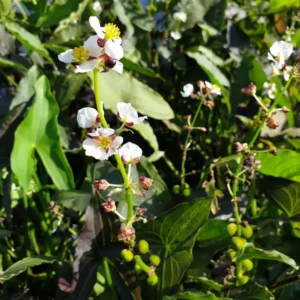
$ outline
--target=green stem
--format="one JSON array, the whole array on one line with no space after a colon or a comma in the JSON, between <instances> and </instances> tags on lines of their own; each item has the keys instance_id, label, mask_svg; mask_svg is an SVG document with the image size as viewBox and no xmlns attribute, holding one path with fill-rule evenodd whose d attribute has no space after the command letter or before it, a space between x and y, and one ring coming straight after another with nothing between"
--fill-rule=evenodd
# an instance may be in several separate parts
<instances>
[{"instance_id":1,"label":"green stem","mask_svg":"<svg viewBox=\"0 0 300 300\"><path fill-rule=\"evenodd\" d=\"M250 201L251 212L253 217L255 217L257 213L257 202L255 198L252 198Z\"/></svg>"},{"instance_id":2,"label":"green stem","mask_svg":"<svg viewBox=\"0 0 300 300\"><path fill-rule=\"evenodd\" d=\"M128 221L129 223L132 218L133 214L133 198L132 191L130 187L130 182L128 177L123 163L119 154L115 154L114 156L118 166L121 174L124 181L124 185L126 190L126 195L128 207L127 218L127 223ZM93 72L94 78L94 89L96 105L98 112L102 125L105 129L109 127L106 121L102 108L100 96L99 79L99 72L96 67Z\"/></svg>"},{"instance_id":3,"label":"green stem","mask_svg":"<svg viewBox=\"0 0 300 300\"><path fill-rule=\"evenodd\" d=\"M152 270L148 265L143 262L142 258L138 255L137 255L135 256L134 257L134 258L136 262L141 268L144 272L148 274L152 272Z\"/></svg>"},{"instance_id":4,"label":"green stem","mask_svg":"<svg viewBox=\"0 0 300 300\"><path fill-rule=\"evenodd\" d=\"M104 266L105 278L106 276L107 283L113 294L116 296L116 295L112 279L110 270L109 265L107 259L104 259L104 263L103 261Z\"/></svg>"},{"instance_id":5,"label":"green stem","mask_svg":"<svg viewBox=\"0 0 300 300\"><path fill-rule=\"evenodd\" d=\"M195 123L198 118L203 102L202 99L201 99L196 112L191 123L191 130L188 131L185 141L183 149L183 154L181 166L181 187L184 188L185 180L185 166L187 154L187 146L189 142L191 134L192 128L193 128Z\"/></svg>"}]
</instances>

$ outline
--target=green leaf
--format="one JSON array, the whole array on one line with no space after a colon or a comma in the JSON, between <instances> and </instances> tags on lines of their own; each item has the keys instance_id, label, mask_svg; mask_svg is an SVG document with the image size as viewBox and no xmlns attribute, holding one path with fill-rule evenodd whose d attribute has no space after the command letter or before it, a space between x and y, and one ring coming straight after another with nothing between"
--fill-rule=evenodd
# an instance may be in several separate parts
<instances>
[{"instance_id":1,"label":"green leaf","mask_svg":"<svg viewBox=\"0 0 300 300\"><path fill-rule=\"evenodd\" d=\"M292 217L300 214L300 183L293 182L277 178L269 177L271 178L263 179L259 186L260 191L264 193L269 198L276 202L277 205L290 217Z\"/></svg>"},{"instance_id":2,"label":"green leaf","mask_svg":"<svg viewBox=\"0 0 300 300\"><path fill-rule=\"evenodd\" d=\"M210 60L204 55L197 52L187 52L187 55L195 60L198 64L207 74L209 78L212 83L218 82L222 85L227 87L231 85L230 84L227 78L222 72L215 64L215 63Z\"/></svg>"},{"instance_id":3,"label":"green leaf","mask_svg":"<svg viewBox=\"0 0 300 300\"><path fill-rule=\"evenodd\" d=\"M100 79L99 81L101 98L103 101L106 108L116 112L117 103L121 101L131 103L138 112L152 118L162 120L174 118L174 113L170 105L162 98L163 97L147 85L139 81L132 76L125 72L121 75L116 72L108 72L100 75Z\"/></svg>"},{"instance_id":4,"label":"green leaf","mask_svg":"<svg viewBox=\"0 0 300 300\"><path fill-rule=\"evenodd\" d=\"M22 78L20 82L15 96L12 101L10 105L10 110L21 104L28 102L30 99L34 94L34 86L37 80L39 73L37 66L32 66L28 71L26 75Z\"/></svg>"},{"instance_id":5,"label":"green leaf","mask_svg":"<svg viewBox=\"0 0 300 300\"><path fill-rule=\"evenodd\" d=\"M218 292L221 292L223 290L224 286L213 280L209 279L206 277L196 277L190 276L188 282L198 282L207 286Z\"/></svg>"},{"instance_id":6,"label":"green leaf","mask_svg":"<svg viewBox=\"0 0 300 300\"><path fill-rule=\"evenodd\" d=\"M20 185L27 191L32 175L34 174L37 161L34 155L36 149L47 171L56 187L61 190L68 190L74 188L73 174L61 146L58 131L57 118L59 110L55 99L51 93L49 83L46 77L42 75L35 85L36 94L34 102L25 118L19 126L15 134L15 140L11 158L11 164L13 172L18 180Z\"/></svg>"},{"instance_id":7,"label":"green leaf","mask_svg":"<svg viewBox=\"0 0 300 300\"><path fill-rule=\"evenodd\" d=\"M156 220L152 220L140 227L137 231L138 239L144 239L148 241L153 252L159 255L162 261L158 270L159 282L155 289L156 294L153 298L158 299L162 299L163 295L174 293L177 289L180 282L184 274L192 260L192 249L199 230L206 220L209 214L212 198L200 198L191 202L181 204L173 209L158 216Z\"/></svg>"},{"instance_id":8,"label":"green leaf","mask_svg":"<svg viewBox=\"0 0 300 300\"><path fill-rule=\"evenodd\" d=\"M135 130L147 141L154 151L158 151L159 150L159 146L157 138L155 134L154 133L153 129L149 123L147 122L143 122L138 124L137 124L132 127Z\"/></svg>"},{"instance_id":9,"label":"green leaf","mask_svg":"<svg viewBox=\"0 0 300 300\"><path fill-rule=\"evenodd\" d=\"M268 152L263 153L259 153L256 157L261 163L261 167L257 171L265 175L269 175L275 177L280 177L297 182L300 182L300 171L299 173L300 165L300 154L296 152L290 150L286 150L280 149L275 157Z\"/></svg>"},{"instance_id":10,"label":"green leaf","mask_svg":"<svg viewBox=\"0 0 300 300\"><path fill-rule=\"evenodd\" d=\"M253 284L244 286L238 289L232 289L229 294L228 296L233 297L234 297L234 300L275 300L275 298L273 294L269 291L267 287L255 283Z\"/></svg>"},{"instance_id":11,"label":"green leaf","mask_svg":"<svg viewBox=\"0 0 300 300\"><path fill-rule=\"evenodd\" d=\"M0 0L0 16L3 17L1 16L6 16L11 12L12 8L12 1L10 0Z\"/></svg>"},{"instance_id":12,"label":"green leaf","mask_svg":"<svg viewBox=\"0 0 300 300\"><path fill-rule=\"evenodd\" d=\"M272 14L280 11L285 10L295 9L300 7L300 1L298 0L270 0L269 4L269 8L267 11L268 14Z\"/></svg>"},{"instance_id":13,"label":"green leaf","mask_svg":"<svg viewBox=\"0 0 300 300\"><path fill-rule=\"evenodd\" d=\"M0 273L0 282L2 283L14 277L27 270L27 268L37 266L43 264L47 264L55 262L56 259L52 257L40 256L38 257L28 257L21 260L17 262L12 265L6 270L4 272Z\"/></svg>"},{"instance_id":14,"label":"green leaf","mask_svg":"<svg viewBox=\"0 0 300 300\"><path fill-rule=\"evenodd\" d=\"M28 69L22 65L9 60L2 57L0 57L0 67L3 68L11 68L20 70L25 71Z\"/></svg>"},{"instance_id":15,"label":"green leaf","mask_svg":"<svg viewBox=\"0 0 300 300\"><path fill-rule=\"evenodd\" d=\"M213 294L210 294L206 295L200 292L191 292L187 291L187 292L178 293L178 294L171 296L166 296L162 299L165 300L233 300L229 298L221 298L217 297Z\"/></svg>"},{"instance_id":16,"label":"green leaf","mask_svg":"<svg viewBox=\"0 0 300 300\"><path fill-rule=\"evenodd\" d=\"M6 29L25 47L28 51L35 51L39 54L46 58L47 60L53 64L53 61L48 52L41 42L39 38L35 35L34 35L18 24L10 21L6 21L5 24Z\"/></svg>"},{"instance_id":17,"label":"green leaf","mask_svg":"<svg viewBox=\"0 0 300 300\"><path fill-rule=\"evenodd\" d=\"M265 250L257 248L251 243L247 243L242 250L238 252L238 254L236 258L237 261L241 261L247 259L251 259L249 260L255 259L270 260L274 260L288 265L294 268L294 269L298 269L299 268L296 263L295 260L292 259L286 255L278 251L274 250Z\"/></svg>"}]
</instances>

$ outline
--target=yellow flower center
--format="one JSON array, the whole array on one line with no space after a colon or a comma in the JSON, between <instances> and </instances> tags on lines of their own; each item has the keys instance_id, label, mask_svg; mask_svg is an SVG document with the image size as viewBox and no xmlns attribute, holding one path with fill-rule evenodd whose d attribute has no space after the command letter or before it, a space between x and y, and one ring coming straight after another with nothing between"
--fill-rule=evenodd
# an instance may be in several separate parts
<instances>
[{"instance_id":1,"label":"yellow flower center","mask_svg":"<svg viewBox=\"0 0 300 300\"><path fill-rule=\"evenodd\" d=\"M73 53L72 54L75 59L74 62L81 62L86 61L89 57L89 55L90 51L85 49L84 46L79 46L81 47L77 47L73 49Z\"/></svg>"},{"instance_id":2,"label":"yellow flower center","mask_svg":"<svg viewBox=\"0 0 300 300\"><path fill-rule=\"evenodd\" d=\"M112 143L112 142L111 138L107 137L99 137L98 142L99 146L102 148L106 149L110 147Z\"/></svg>"},{"instance_id":3,"label":"yellow flower center","mask_svg":"<svg viewBox=\"0 0 300 300\"><path fill-rule=\"evenodd\" d=\"M114 24L110 23L106 24L105 25L105 30L106 40L112 39L116 39L120 37L120 31L118 27Z\"/></svg>"}]
</instances>

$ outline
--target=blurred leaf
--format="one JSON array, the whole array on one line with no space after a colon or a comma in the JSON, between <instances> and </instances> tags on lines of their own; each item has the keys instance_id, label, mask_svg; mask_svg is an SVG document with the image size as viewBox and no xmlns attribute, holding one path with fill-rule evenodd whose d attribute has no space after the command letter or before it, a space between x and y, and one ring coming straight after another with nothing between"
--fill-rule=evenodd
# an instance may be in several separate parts
<instances>
[{"instance_id":1,"label":"blurred leaf","mask_svg":"<svg viewBox=\"0 0 300 300\"><path fill-rule=\"evenodd\" d=\"M11 163L12 169L20 184L27 191L32 175L34 174L37 160L34 155L36 149L47 171L56 187L61 190L66 190L74 188L73 174L60 144L57 121L58 107L54 97L51 93L49 83L46 77L42 75L35 85L36 94L34 102L25 118L16 131L13 151L11 157Z\"/></svg>"},{"instance_id":2,"label":"blurred leaf","mask_svg":"<svg viewBox=\"0 0 300 300\"><path fill-rule=\"evenodd\" d=\"M251 243L246 243L242 250L238 252L236 259L237 261L241 261L247 259L251 259L249 260L255 259L270 260L274 260L288 265L292 267L297 270L299 268L296 263L295 260L282 253L275 250L265 250L257 248Z\"/></svg>"},{"instance_id":3,"label":"blurred leaf","mask_svg":"<svg viewBox=\"0 0 300 300\"><path fill-rule=\"evenodd\" d=\"M48 52L41 42L39 38L28 31L23 27L16 23L10 21L6 21L5 24L6 29L28 50L26 51L35 51L39 54L46 58L47 60L53 64L53 61Z\"/></svg>"},{"instance_id":4,"label":"blurred leaf","mask_svg":"<svg viewBox=\"0 0 300 300\"><path fill-rule=\"evenodd\" d=\"M149 123L147 122L143 122L138 124L137 124L132 127L135 130L147 141L154 151L155 151L159 150L159 147L157 138L155 134L154 133L153 129Z\"/></svg>"},{"instance_id":5,"label":"blurred leaf","mask_svg":"<svg viewBox=\"0 0 300 300\"><path fill-rule=\"evenodd\" d=\"M10 236L12 233L10 230L2 229L0 229L0 239L6 237Z\"/></svg>"},{"instance_id":6,"label":"blurred leaf","mask_svg":"<svg viewBox=\"0 0 300 300\"><path fill-rule=\"evenodd\" d=\"M261 167L257 171L265 175L269 175L275 177L280 177L294 181L300 182L300 175L299 171L300 167L300 154L291 150L287 150L279 149L277 154L278 155L274 156L267 152L263 153L259 153L256 157L261 163Z\"/></svg>"},{"instance_id":7,"label":"blurred leaf","mask_svg":"<svg viewBox=\"0 0 300 300\"><path fill-rule=\"evenodd\" d=\"M231 85L226 77L217 66L204 55L197 52L187 52L187 55L195 60L198 64L207 74L211 82L214 83L217 81L224 86L226 86L227 87Z\"/></svg>"},{"instance_id":8,"label":"blurred leaf","mask_svg":"<svg viewBox=\"0 0 300 300\"><path fill-rule=\"evenodd\" d=\"M100 75L100 92L106 108L116 112L117 102L123 101L124 102L131 103L136 110L142 114L155 119L171 119L175 117L172 109L168 103L163 99L161 95L145 84L139 81L127 73L126 72L121 75L116 72L109 72Z\"/></svg>"},{"instance_id":9,"label":"blurred leaf","mask_svg":"<svg viewBox=\"0 0 300 300\"><path fill-rule=\"evenodd\" d=\"M0 273L0 282L2 283L14 277L27 270L27 268L37 266L43 264L47 264L52 263L56 261L56 258L52 257L40 256L36 257L27 257L17 262L12 265L7 269L4 272Z\"/></svg>"},{"instance_id":10,"label":"blurred leaf","mask_svg":"<svg viewBox=\"0 0 300 300\"><path fill-rule=\"evenodd\" d=\"M11 12L12 8L12 1L10 0L0 0L0 16L3 17L1 16L6 16Z\"/></svg>"},{"instance_id":11,"label":"blurred leaf","mask_svg":"<svg viewBox=\"0 0 300 300\"><path fill-rule=\"evenodd\" d=\"M12 101L10 105L10 110L21 104L28 102L33 95L34 93L34 86L37 80L39 73L38 69L34 64L28 71L26 75L22 78L20 82L15 96Z\"/></svg>"},{"instance_id":12,"label":"blurred leaf","mask_svg":"<svg viewBox=\"0 0 300 300\"><path fill-rule=\"evenodd\" d=\"M40 16L38 20L36 26L49 27L50 27L57 24L63 19L67 17L74 11L76 11L79 3L79 1L75 0L70 1L66 0L55 0L49 7L49 8L44 14Z\"/></svg>"},{"instance_id":13,"label":"blurred leaf","mask_svg":"<svg viewBox=\"0 0 300 300\"><path fill-rule=\"evenodd\" d=\"M260 285L256 283L254 283L249 285L245 285L242 287L237 289L233 289L230 291L228 296L233 297L234 297L234 300L275 300L275 298L271 292L267 289L267 287Z\"/></svg>"},{"instance_id":14,"label":"blurred leaf","mask_svg":"<svg viewBox=\"0 0 300 300\"><path fill-rule=\"evenodd\" d=\"M267 11L268 14L270 14L278 12L284 10L295 9L300 7L300 3L299 0L270 0L269 4L269 8Z\"/></svg>"},{"instance_id":15,"label":"blurred leaf","mask_svg":"<svg viewBox=\"0 0 300 300\"><path fill-rule=\"evenodd\" d=\"M28 69L22 65L9 60L2 57L0 57L0 67L3 68L11 68L20 70L25 71Z\"/></svg>"},{"instance_id":16,"label":"blurred leaf","mask_svg":"<svg viewBox=\"0 0 300 300\"><path fill-rule=\"evenodd\" d=\"M221 298L217 297L213 294L210 294L206 295L200 292L191 292L187 291L187 292L178 293L178 294L171 296L167 296L163 297L163 300L233 300L230 298Z\"/></svg>"},{"instance_id":17,"label":"blurred leaf","mask_svg":"<svg viewBox=\"0 0 300 300\"><path fill-rule=\"evenodd\" d=\"M91 197L91 194L79 191L73 190L69 190L71 191L57 191L53 196L52 200L70 209L72 209L76 211L83 212L86 210Z\"/></svg>"},{"instance_id":18,"label":"blurred leaf","mask_svg":"<svg viewBox=\"0 0 300 300\"><path fill-rule=\"evenodd\" d=\"M207 286L211 288L216 291L221 292L224 287L223 285L213 280L209 279L205 277L189 277L188 282L198 282Z\"/></svg>"},{"instance_id":19,"label":"blurred leaf","mask_svg":"<svg viewBox=\"0 0 300 300\"><path fill-rule=\"evenodd\" d=\"M181 204L171 210L160 215L155 219L141 226L137 232L138 238L150 241L151 245L151 249L154 253L159 255L162 261L158 271L159 281L153 298L158 299L162 299L163 295L173 293L177 290L179 283L192 260L192 249L199 230L206 220L208 216L212 199L210 198L200 198L191 202Z\"/></svg>"}]
</instances>

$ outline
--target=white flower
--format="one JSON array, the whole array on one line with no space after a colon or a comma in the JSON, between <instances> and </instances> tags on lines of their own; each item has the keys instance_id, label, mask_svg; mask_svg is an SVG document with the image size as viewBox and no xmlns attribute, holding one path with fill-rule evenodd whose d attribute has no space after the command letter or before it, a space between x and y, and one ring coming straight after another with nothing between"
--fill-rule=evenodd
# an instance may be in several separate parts
<instances>
[{"instance_id":1,"label":"white flower","mask_svg":"<svg viewBox=\"0 0 300 300\"><path fill-rule=\"evenodd\" d=\"M247 16L245 11L240 8L236 6L230 6L232 7L228 7L225 11L225 16L229 19L241 20L245 18Z\"/></svg>"},{"instance_id":2,"label":"white flower","mask_svg":"<svg viewBox=\"0 0 300 300\"><path fill-rule=\"evenodd\" d=\"M221 91L220 87L218 85L210 83L211 82L206 81L204 82L206 87L210 90L210 94L222 95L220 94L222 94Z\"/></svg>"},{"instance_id":3,"label":"white flower","mask_svg":"<svg viewBox=\"0 0 300 300\"><path fill-rule=\"evenodd\" d=\"M285 81L288 81L290 79L291 73L293 69L293 67L291 66L286 66L283 70L283 76Z\"/></svg>"},{"instance_id":4,"label":"white flower","mask_svg":"<svg viewBox=\"0 0 300 300\"><path fill-rule=\"evenodd\" d=\"M277 90L276 84L274 83L270 84L269 82L265 82L263 86L263 87L266 91L266 94L267 92L269 98L272 99L276 98L275 97L275 93Z\"/></svg>"},{"instance_id":5,"label":"white flower","mask_svg":"<svg viewBox=\"0 0 300 300\"><path fill-rule=\"evenodd\" d=\"M115 131L110 128L98 128L96 132L88 134L93 138L88 138L84 140L83 145L84 150L85 148L85 153L87 156L91 156L97 159L102 160L106 160L112 155L117 153L117 149L123 143L123 138L115 135Z\"/></svg>"},{"instance_id":6,"label":"white flower","mask_svg":"<svg viewBox=\"0 0 300 300\"><path fill-rule=\"evenodd\" d=\"M176 40L177 40L181 39L182 35L179 31L172 31L170 34L173 39Z\"/></svg>"},{"instance_id":7,"label":"white flower","mask_svg":"<svg viewBox=\"0 0 300 300\"><path fill-rule=\"evenodd\" d=\"M133 143L129 142L125 144L118 150L118 152L121 157L122 161L126 163L127 164L135 164L139 162L142 155L142 149L137 145Z\"/></svg>"},{"instance_id":8,"label":"white flower","mask_svg":"<svg viewBox=\"0 0 300 300\"><path fill-rule=\"evenodd\" d=\"M194 90L194 88L192 84L189 83L183 86L183 91L181 91L182 98L183 97L189 97L193 94Z\"/></svg>"},{"instance_id":9,"label":"white flower","mask_svg":"<svg viewBox=\"0 0 300 300\"><path fill-rule=\"evenodd\" d=\"M285 61L289 58L293 51L293 45L289 43L282 41L277 42L277 41L271 46L270 51L268 54L268 59L274 62L277 68L281 70L282 69L286 66L286 65Z\"/></svg>"},{"instance_id":10,"label":"white flower","mask_svg":"<svg viewBox=\"0 0 300 300\"><path fill-rule=\"evenodd\" d=\"M69 49L66 51L58 55L58 59L63 62L67 63L71 63L75 64L77 73L83 73L88 72L92 70L97 67L98 63L98 58L101 54L101 48L97 45L97 41L98 37L97 36L93 36L85 41L83 46L80 46L73 49Z\"/></svg>"},{"instance_id":11,"label":"white flower","mask_svg":"<svg viewBox=\"0 0 300 300\"><path fill-rule=\"evenodd\" d=\"M99 14L102 10L102 9L101 5L99 1L96 1L94 2L92 7L95 12Z\"/></svg>"},{"instance_id":12,"label":"white flower","mask_svg":"<svg viewBox=\"0 0 300 300\"><path fill-rule=\"evenodd\" d=\"M99 116L97 110L93 108L89 107L85 107L85 108L80 109L77 114L77 121L79 126L83 128L90 128L98 125L100 122Z\"/></svg>"},{"instance_id":13,"label":"white flower","mask_svg":"<svg viewBox=\"0 0 300 300\"><path fill-rule=\"evenodd\" d=\"M183 22L186 22L187 20L187 14L184 12L176 12L173 14L173 18L176 20L179 20Z\"/></svg>"},{"instance_id":14,"label":"white flower","mask_svg":"<svg viewBox=\"0 0 300 300\"><path fill-rule=\"evenodd\" d=\"M136 110L132 107L130 103L120 102L118 102L117 105L118 113L117 115L120 120L128 126L132 126L139 123L143 122L143 121L148 118L146 116L140 117L138 117L138 114Z\"/></svg>"}]
</instances>

